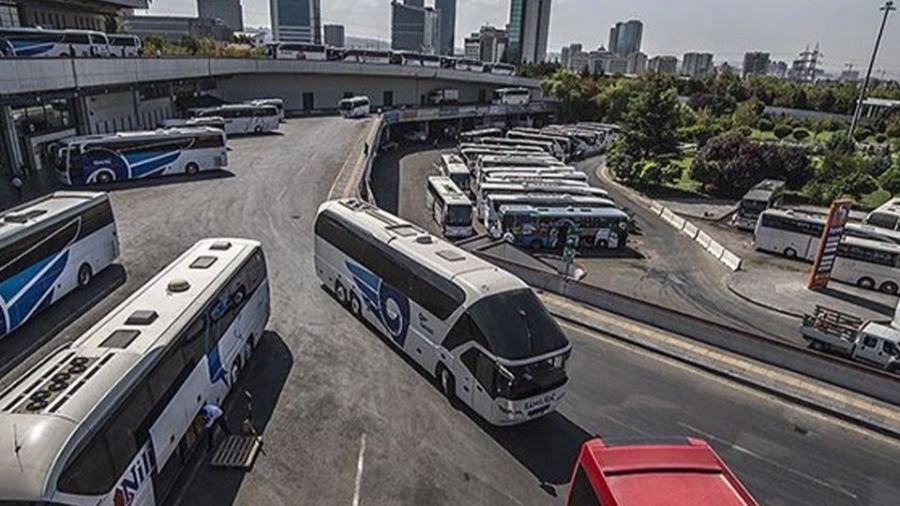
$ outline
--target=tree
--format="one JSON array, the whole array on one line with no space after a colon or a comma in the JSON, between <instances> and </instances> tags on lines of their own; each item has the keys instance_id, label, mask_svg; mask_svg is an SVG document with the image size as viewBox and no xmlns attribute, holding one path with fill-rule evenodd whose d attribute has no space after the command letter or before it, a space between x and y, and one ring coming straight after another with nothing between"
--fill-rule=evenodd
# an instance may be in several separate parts
<instances>
[{"instance_id":1,"label":"tree","mask_svg":"<svg viewBox=\"0 0 900 506\"><path fill-rule=\"evenodd\" d=\"M701 108L694 116L694 120L692 125L680 129L679 136L683 141L696 143L702 149L710 139L722 133L723 129L708 110Z\"/></svg>"},{"instance_id":2,"label":"tree","mask_svg":"<svg viewBox=\"0 0 900 506\"><path fill-rule=\"evenodd\" d=\"M799 142L806 139L810 136L809 131L802 128L797 128L791 133L794 139Z\"/></svg>"},{"instance_id":3,"label":"tree","mask_svg":"<svg viewBox=\"0 0 900 506\"><path fill-rule=\"evenodd\" d=\"M882 188L894 195L900 193L900 163L894 165L879 176L878 180Z\"/></svg>"},{"instance_id":4,"label":"tree","mask_svg":"<svg viewBox=\"0 0 900 506\"><path fill-rule=\"evenodd\" d=\"M593 98L595 90L595 84L592 77L583 77L571 69L560 69L542 83L544 94L560 101L560 116L564 121L597 120L600 116Z\"/></svg>"},{"instance_id":5,"label":"tree","mask_svg":"<svg viewBox=\"0 0 900 506\"><path fill-rule=\"evenodd\" d=\"M765 104L759 100L754 98L739 104L733 114L733 121L735 126L742 127L756 128L763 117L763 113L765 109Z\"/></svg>"},{"instance_id":6,"label":"tree","mask_svg":"<svg viewBox=\"0 0 900 506\"><path fill-rule=\"evenodd\" d=\"M628 110L623 119L624 137L631 147L629 151L637 154L641 157L651 157L676 153L678 149L677 129L679 125L680 114L677 91L669 79L658 75L654 75L642 79L638 90L628 102Z\"/></svg>"}]
</instances>

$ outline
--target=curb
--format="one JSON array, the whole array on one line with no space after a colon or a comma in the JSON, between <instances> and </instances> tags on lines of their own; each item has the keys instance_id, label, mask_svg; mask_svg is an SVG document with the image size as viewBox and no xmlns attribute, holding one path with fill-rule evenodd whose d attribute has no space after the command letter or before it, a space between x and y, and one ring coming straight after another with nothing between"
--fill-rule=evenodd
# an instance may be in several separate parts
<instances>
[{"instance_id":1,"label":"curb","mask_svg":"<svg viewBox=\"0 0 900 506\"><path fill-rule=\"evenodd\" d=\"M770 305L760 302L744 294L732 286L730 280L725 282L726 287L732 294L745 301L762 308L768 310L778 313L785 316L802 319L804 315L800 313L796 313L789 311Z\"/></svg>"},{"instance_id":2,"label":"curb","mask_svg":"<svg viewBox=\"0 0 900 506\"><path fill-rule=\"evenodd\" d=\"M783 390L759 380L745 376L729 369L718 367L686 354L673 351L647 343L640 339L608 330L595 324L587 323L579 319L563 314L551 306L547 308L554 317L576 326L584 328L611 338L678 361L700 369L707 372L769 394L783 400L841 420L894 439L900 439L900 428L886 426L868 418L846 413L837 408L819 403L802 396Z\"/></svg>"}]
</instances>

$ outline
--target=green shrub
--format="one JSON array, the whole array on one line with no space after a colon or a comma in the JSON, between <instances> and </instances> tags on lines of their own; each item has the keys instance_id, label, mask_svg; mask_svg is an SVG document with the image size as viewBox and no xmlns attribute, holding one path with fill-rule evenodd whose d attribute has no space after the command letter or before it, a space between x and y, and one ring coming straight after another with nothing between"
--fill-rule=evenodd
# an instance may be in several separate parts
<instances>
[{"instance_id":1,"label":"green shrub","mask_svg":"<svg viewBox=\"0 0 900 506\"><path fill-rule=\"evenodd\" d=\"M889 137L885 134L881 133L876 135L875 139L877 143L882 144L886 143Z\"/></svg>"},{"instance_id":2,"label":"green shrub","mask_svg":"<svg viewBox=\"0 0 900 506\"><path fill-rule=\"evenodd\" d=\"M773 121L767 118L762 118L758 123L757 128L762 131L767 132L772 131L775 127Z\"/></svg>"},{"instance_id":3,"label":"green shrub","mask_svg":"<svg viewBox=\"0 0 900 506\"><path fill-rule=\"evenodd\" d=\"M801 128L796 128L792 133L793 138L798 141L802 141L810 136L809 132L805 129Z\"/></svg>"},{"instance_id":4,"label":"green shrub","mask_svg":"<svg viewBox=\"0 0 900 506\"><path fill-rule=\"evenodd\" d=\"M775 126L773 132L776 138L780 139L784 139L791 135L793 129L788 125L784 124L780 124Z\"/></svg>"},{"instance_id":5,"label":"green shrub","mask_svg":"<svg viewBox=\"0 0 900 506\"><path fill-rule=\"evenodd\" d=\"M867 138L871 136L872 134L871 130L864 128L860 128L855 131L854 135L854 139L858 142L864 142Z\"/></svg>"}]
</instances>

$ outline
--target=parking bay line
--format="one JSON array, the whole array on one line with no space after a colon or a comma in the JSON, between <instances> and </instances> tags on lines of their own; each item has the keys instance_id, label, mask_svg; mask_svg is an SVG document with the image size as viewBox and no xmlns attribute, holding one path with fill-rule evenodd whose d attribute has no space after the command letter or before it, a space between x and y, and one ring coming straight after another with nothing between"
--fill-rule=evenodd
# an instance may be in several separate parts
<instances>
[{"instance_id":1,"label":"parking bay line","mask_svg":"<svg viewBox=\"0 0 900 506\"><path fill-rule=\"evenodd\" d=\"M360 440L360 445L357 462L357 466L352 506L359 506L360 502L360 496L361 482L364 465L364 457L366 446L366 434L362 433Z\"/></svg>"}]
</instances>

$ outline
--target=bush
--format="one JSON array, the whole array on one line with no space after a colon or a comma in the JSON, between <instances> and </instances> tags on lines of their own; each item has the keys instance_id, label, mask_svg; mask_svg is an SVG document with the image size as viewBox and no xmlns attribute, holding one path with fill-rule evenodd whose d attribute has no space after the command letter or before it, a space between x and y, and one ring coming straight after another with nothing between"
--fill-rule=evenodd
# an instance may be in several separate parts
<instances>
[{"instance_id":1,"label":"bush","mask_svg":"<svg viewBox=\"0 0 900 506\"><path fill-rule=\"evenodd\" d=\"M748 138L752 136L753 132L753 130L749 127L744 126L746 127L741 127L736 130L737 133L743 137L744 137Z\"/></svg>"},{"instance_id":2,"label":"bush","mask_svg":"<svg viewBox=\"0 0 900 506\"><path fill-rule=\"evenodd\" d=\"M854 139L858 142L864 142L867 138L871 136L872 134L871 130L864 128L860 128L855 131L854 135Z\"/></svg>"},{"instance_id":3,"label":"bush","mask_svg":"<svg viewBox=\"0 0 900 506\"><path fill-rule=\"evenodd\" d=\"M757 128L762 131L767 132L771 131L775 128L773 121L767 118L762 118L758 123Z\"/></svg>"},{"instance_id":4,"label":"bush","mask_svg":"<svg viewBox=\"0 0 900 506\"><path fill-rule=\"evenodd\" d=\"M877 143L882 144L886 143L889 137L885 134L881 133L876 135L875 139Z\"/></svg>"},{"instance_id":5,"label":"bush","mask_svg":"<svg viewBox=\"0 0 900 506\"><path fill-rule=\"evenodd\" d=\"M793 131L790 125L780 124L776 126L775 125L773 133L777 139L784 139L791 135Z\"/></svg>"},{"instance_id":6,"label":"bush","mask_svg":"<svg viewBox=\"0 0 900 506\"><path fill-rule=\"evenodd\" d=\"M809 132L805 129L801 128L796 128L792 133L793 138L798 141L802 141L810 136Z\"/></svg>"},{"instance_id":7,"label":"bush","mask_svg":"<svg viewBox=\"0 0 900 506\"><path fill-rule=\"evenodd\" d=\"M894 195L900 193L900 165L895 165L883 173L879 178L879 182L882 188Z\"/></svg>"}]
</instances>

